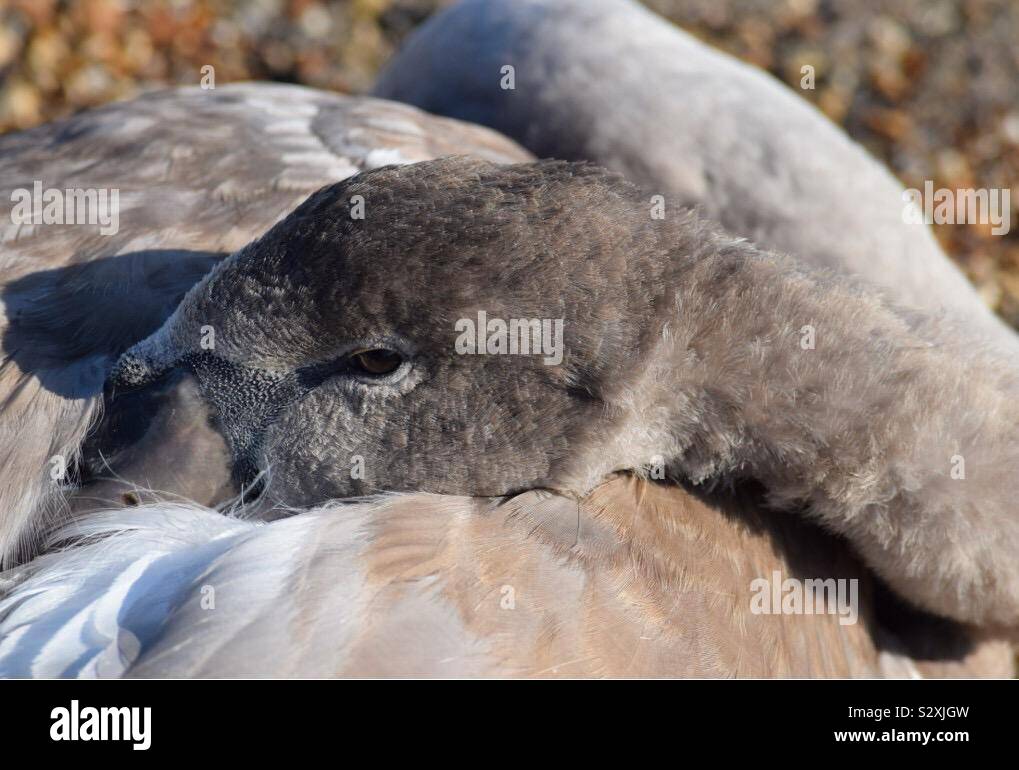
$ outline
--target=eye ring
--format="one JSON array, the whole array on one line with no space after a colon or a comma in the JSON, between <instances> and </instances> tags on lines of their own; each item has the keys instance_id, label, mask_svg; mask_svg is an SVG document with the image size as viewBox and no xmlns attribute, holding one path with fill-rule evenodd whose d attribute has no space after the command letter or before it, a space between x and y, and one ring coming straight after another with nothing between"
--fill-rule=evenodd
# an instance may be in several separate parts
<instances>
[{"instance_id":1,"label":"eye ring","mask_svg":"<svg viewBox=\"0 0 1019 770\"><path fill-rule=\"evenodd\" d=\"M370 377L383 377L397 371L404 362L402 354L395 350L383 348L371 348L356 351L350 354L348 358L352 366L358 373Z\"/></svg>"}]
</instances>

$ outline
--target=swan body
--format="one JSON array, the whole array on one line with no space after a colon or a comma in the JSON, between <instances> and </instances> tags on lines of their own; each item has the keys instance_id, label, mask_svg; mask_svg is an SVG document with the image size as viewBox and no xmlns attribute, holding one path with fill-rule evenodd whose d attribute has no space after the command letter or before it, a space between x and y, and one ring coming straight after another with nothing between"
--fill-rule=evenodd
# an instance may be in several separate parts
<instances>
[{"instance_id":1,"label":"swan body","mask_svg":"<svg viewBox=\"0 0 1019 770\"><path fill-rule=\"evenodd\" d=\"M317 508L270 523L242 521L200 508L163 504L91 515L62 536L93 538L89 544L39 557L0 604L0 676L86 677L505 676L832 677L1010 676L1012 669L1009 645L887 603L890 599L840 543L795 517L772 517L751 497L735 497L719 508L673 487L620 478L606 484L581 503L534 492L504 504L473 498L412 494ZM860 581L861 615L854 625L842 625L837 614L748 614L745 595L750 575L770 575L775 568L790 578L823 574Z\"/></svg>"}]
</instances>

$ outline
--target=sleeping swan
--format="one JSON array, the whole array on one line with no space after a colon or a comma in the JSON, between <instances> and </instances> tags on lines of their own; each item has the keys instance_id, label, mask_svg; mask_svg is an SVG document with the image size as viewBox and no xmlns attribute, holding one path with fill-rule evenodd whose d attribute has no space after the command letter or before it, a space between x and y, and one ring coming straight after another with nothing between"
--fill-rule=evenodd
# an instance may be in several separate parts
<instances>
[{"instance_id":1,"label":"sleeping swan","mask_svg":"<svg viewBox=\"0 0 1019 770\"><path fill-rule=\"evenodd\" d=\"M594 160L644 184L643 191L591 165L543 162L496 133L387 102L263 84L166 91L0 140L4 185L121 187L121 232L101 237L87 227L12 226L4 230L1 534L9 564L51 550L9 573L0 622L0 673L26 675L414 674L821 675L1008 673L1008 650L976 632L902 608L872 576L876 571L906 600L938 614L998 629L1016 625L1015 527L1007 499L1015 377L1007 347L1014 343L922 229L902 230L871 204L902 191L890 177L826 122L756 72L694 45L731 89L763 89L745 109L792 115L802 130L828 136L816 158L862 181L852 209L839 173L812 175L774 139L771 153L743 158L734 174L692 119L642 147L672 161L641 163L641 147L575 90L569 110L537 109L540 87L514 94L532 129L517 137L543 155L551 135L560 157ZM750 610L750 583L773 574L860 580L860 624L842 626L834 616L757 615ZM550 55L580 56L557 42L579 20L601 34L660 23L648 14L625 26L604 23L634 10L628 3L598 2L545 17ZM480 103L451 66L451 87L433 72L425 80L456 104ZM540 334L524 354L503 332L536 322L561 354L550 357ZM786 215L817 205L836 217L806 229ZM469 355L456 342L471 324L492 346ZM663 26L648 51L687 46L686 37ZM548 3L467 3L462 8L515 8L546 15ZM608 72L601 84L620 99L641 88ZM759 247L725 233L677 204L692 204ZM789 173L752 192L778 156ZM858 245L870 215L881 216L883 235ZM326 500L401 490L403 494L335 504ZM666 99L634 106L677 115ZM832 276L825 268L868 279L881 289ZM502 24L508 46L529 27ZM456 153L482 160L420 161ZM667 193L664 218L651 201Z\"/></svg>"}]
</instances>

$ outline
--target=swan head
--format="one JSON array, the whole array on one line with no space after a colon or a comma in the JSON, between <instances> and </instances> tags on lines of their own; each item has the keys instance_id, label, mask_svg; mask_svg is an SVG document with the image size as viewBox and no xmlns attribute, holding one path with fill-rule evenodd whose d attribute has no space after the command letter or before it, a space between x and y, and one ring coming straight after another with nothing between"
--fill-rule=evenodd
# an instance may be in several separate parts
<instances>
[{"instance_id":1,"label":"swan head","mask_svg":"<svg viewBox=\"0 0 1019 770\"><path fill-rule=\"evenodd\" d=\"M260 477L271 502L297 506L384 491L422 490L441 493L498 496L538 487L582 494L608 473L633 463L608 449L632 411L620 407L646 371L640 363L661 337L673 296L667 274L677 242L664 220L653 218L647 197L620 178L594 166L555 161L503 166L458 157L377 169L320 190L258 240L228 258L195 286L160 330L123 354L107 380L113 392L150 387L171 371L195 378L215 428L227 439L238 488Z\"/></svg>"}]
</instances>

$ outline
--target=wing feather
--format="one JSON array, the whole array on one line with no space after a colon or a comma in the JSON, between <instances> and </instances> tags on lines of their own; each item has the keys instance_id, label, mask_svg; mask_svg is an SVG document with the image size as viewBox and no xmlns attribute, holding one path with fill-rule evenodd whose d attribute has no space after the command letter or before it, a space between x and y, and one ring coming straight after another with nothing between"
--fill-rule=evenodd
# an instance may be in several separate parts
<instances>
[{"instance_id":1,"label":"wing feather","mask_svg":"<svg viewBox=\"0 0 1019 770\"><path fill-rule=\"evenodd\" d=\"M915 649L890 636L877 618L874 580L838 540L789 515L765 512L753 497L738 494L725 504L706 502L679 488L620 477L598 488L582 502L533 491L508 501L416 494L327 506L266 524L241 521L196 507L159 505L92 515L74 524L61 537L81 539L71 549L40 557L6 578L14 585L0 605L0 675L7 676L617 676L827 676L1010 675L1008 646L956 630L963 643L945 647L946 628L926 634L923 664L914 661ZM774 574L800 578L832 574L861 581L859 623L843 626L836 615L755 614L750 608L751 579Z\"/></svg>"}]
</instances>

